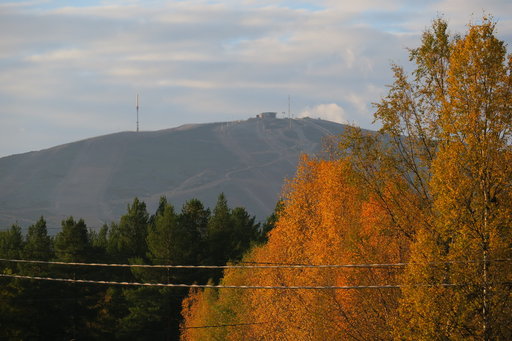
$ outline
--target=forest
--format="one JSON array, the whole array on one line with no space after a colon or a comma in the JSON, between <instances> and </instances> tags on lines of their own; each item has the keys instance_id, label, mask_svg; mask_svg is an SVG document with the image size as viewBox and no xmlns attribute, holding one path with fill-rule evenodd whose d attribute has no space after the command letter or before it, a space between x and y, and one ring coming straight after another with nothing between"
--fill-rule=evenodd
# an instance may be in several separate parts
<instances>
[{"instance_id":1,"label":"forest","mask_svg":"<svg viewBox=\"0 0 512 341\"><path fill-rule=\"evenodd\" d=\"M507 55L507 46L496 37L496 21L485 16L479 23L471 23L463 35L449 33L447 21L438 17L423 34L420 46L409 51L414 68L410 72L400 65L392 65L394 79L385 97L375 104L375 122L381 127L377 133L351 127L343 135L326 140L322 156L302 156L295 177L287 181L275 212L261 227L243 208L229 208L223 194L211 212L197 200L188 201L179 213L163 197L155 214L149 215L143 202L135 199L119 222L104 227L97 233L89 231L82 220L66 219L56 237L49 237L43 218L31 227L25 237L17 225L0 234L1 272L0 307L1 337L9 339L116 339L260 340L511 340L512 332L512 55ZM10 262L5 259L91 263L173 265L224 265L228 267L183 269L130 267L125 268ZM172 283L199 284L191 288L109 285L33 280L11 276L16 275L145 283Z\"/></svg>"},{"instance_id":2,"label":"forest","mask_svg":"<svg viewBox=\"0 0 512 341\"><path fill-rule=\"evenodd\" d=\"M14 225L9 230L0 232L0 274L7 275L98 281L159 283L206 284L208 280L216 283L223 273L217 269L178 269L152 268L84 266L61 265L55 262L67 263L179 265L214 265L239 260L249 247L264 241L265 231L271 228L272 220L262 226L242 207L230 208L225 197L221 193L213 210L204 207L200 200L192 199L185 203L179 213L162 197L155 214L149 215L145 203L135 198L119 222L104 226L98 231L88 229L85 222L71 217L63 221L60 231L54 236L50 236L43 216L23 235L19 226ZM86 283L49 281L7 277L0 277L0 322L0 338L12 340L44 339L53 340L87 339L176 340L179 336L181 301L187 294L187 289L180 288L107 285ZM19 260L42 261L34 263L9 262L3 260Z\"/></svg>"}]
</instances>

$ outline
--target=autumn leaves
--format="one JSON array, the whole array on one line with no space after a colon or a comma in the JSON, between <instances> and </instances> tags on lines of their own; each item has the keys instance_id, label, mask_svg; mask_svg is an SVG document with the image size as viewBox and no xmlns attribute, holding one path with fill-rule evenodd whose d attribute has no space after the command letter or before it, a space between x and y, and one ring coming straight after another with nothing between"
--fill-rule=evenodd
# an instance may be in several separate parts
<instances>
[{"instance_id":1,"label":"autumn leaves","mask_svg":"<svg viewBox=\"0 0 512 341\"><path fill-rule=\"evenodd\" d=\"M506 55L505 45L495 37L495 23L485 17L480 25L470 25L465 36L450 36L444 19L437 19L424 34L420 48L411 50L411 59L417 66L410 76L400 66L393 66L395 80L387 96L377 104L375 117L383 127L377 135L352 128L336 142L329 161L303 157L296 176L287 186L284 196L284 206L266 244L252 249L242 261L251 263L310 264L408 263L405 268L326 269L322 268L285 269L227 269L221 284L232 285L314 285L325 286L398 284L398 289L317 290L218 290L192 291L183 304L182 340L374 340L397 339L422 340L444 339L467 340L512 339L511 245L512 201L512 74L512 58Z\"/></svg>"},{"instance_id":2,"label":"autumn leaves","mask_svg":"<svg viewBox=\"0 0 512 341\"><path fill-rule=\"evenodd\" d=\"M359 262L371 262L384 259L389 263L400 260L393 255L379 256L380 248L389 249L394 242L384 235L372 234L373 222L362 225L361 211L374 217L374 221L380 221L378 204L366 202L357 179L351 177L350 163L343 161L328 162L304 158L299 167L298 175L289 185L285 208L281 213L276 227L271 231L267 245L253 249L243 261L259 264L340 264ZM337 335L350 333L363 338L370 330L363 330L362 326L374 320L385 319L378 311L384 312L386 306L396 300L388 296L396 296L396 292L390 291L368 296L369 290L357 291L311 290L223 290L219 291L207 290L192 293L184 305L185 322L183 332L183 339L258 339L267 340L286 339L303 340L314 339L323 340L334 339ZM327 269L323 268L281 269L231 269L225 272L222 285L337 286L356 284L366 285L392 281L395 276L395 270L369 269ZM241 327L199 328L189 328L193 326L215 326L248 323L259 322ZM370 329L375 333L375 324Z\"/></svg>"}]
</instances>

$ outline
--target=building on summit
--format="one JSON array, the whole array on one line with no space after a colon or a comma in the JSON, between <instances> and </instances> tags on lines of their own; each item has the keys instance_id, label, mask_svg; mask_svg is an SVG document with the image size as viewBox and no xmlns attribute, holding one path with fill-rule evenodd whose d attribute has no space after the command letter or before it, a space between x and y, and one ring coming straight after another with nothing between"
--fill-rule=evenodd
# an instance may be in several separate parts
<instances>
[{"instance_id":1,"label":"building on summit","mask_svg":"<svg viewBox=\"0 0 512 341\"><path fill-rule=\"evenodd\" d=\"M255 116L258 118L263 119L276 119L277 117L277 112L263 112Z\"/></svg>"}]
</instances>

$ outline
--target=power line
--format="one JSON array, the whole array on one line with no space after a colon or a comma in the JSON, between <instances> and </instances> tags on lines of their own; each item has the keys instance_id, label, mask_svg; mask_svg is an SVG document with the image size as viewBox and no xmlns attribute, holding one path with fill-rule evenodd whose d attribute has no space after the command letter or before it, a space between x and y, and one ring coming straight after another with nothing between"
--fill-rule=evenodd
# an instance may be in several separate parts
<instances>
[{"instance_id":1,"label":"power line","mask_svg":"<svg viewBox=\"0 0 512 341\"><path fill-rule=\"evenodd\" d=\"M185 327L181 327L181 329L192 329L211 328L231 327L238 326L256 325L261 324L266 324L269 322L255 322L253 323L249 323L229 324L216 325L204 326L197 326Z\"/></svg>"},{"instance_id":2,"label":"power line","mask_svg":"<svg viewBox=\"0 0 512 341\"><path fill-rule=\"evenodd\" d=\"M228 269L232 268L239 269L272 269L289 268L293 269L308 268L385 268L402 267L414 264L423 264L421 263L395 263L343 264L307 265L294 264L284 265L168 265L128 264L102 263L67 262L55 261L32 260L14 259L0 259L0 261L9 262L22 263L58 265L77 266L102 267L118 267L141 268L155 268L178 269ZM425 263L430 265L441 264L474 264L483 263L482 259L477 261L457 261L433 262ZM512 259L497 259L493 260L488 260L485 262L507 262L512 261Z\"/></svg>"},{"instance_id":3,"label":"power line","mask_svg":"<svg viewBox=\"0 0 512 341\"><path fill-rule=\"evenodd\" d=\"M111 285L132 286L159 287L199 288L226 289L266 289L289 290L341 290L364 289L393 289L405 287L451 287L474 286L480 286L480 284L468 283L446 283L432 284L402 285L397 284L389 285L365 285L343 286L274 286L252 285L237 285L183 284L161 283L126 282L91 280L60 278L32 276L8 274L0 274L0 277L24 279L50 281L75 283ZM498 283L504 285L512 285L512 282Z\"/></svg>"},{"instance_id":4,"label":"power line","mask_svg":"<svg viewBox=\"0 0 512 341\"><path fill-rule=\"evenodd\" d=\"M274 289L307 290L317 290L326 289L337 290L360 289L392 288L400 288L400 285L379 285L357 286L273 286L251 285L231 285L189 284L156 283L130 282L105 281L99 280L89 280L62 278L46 277L6 274L0 274L0 277L50 281L74 283L97 284L111 285L132 286L161 287L197 288L229 289ZM447 284L447 286L455 286L452 284Z\"/></svg>"},{"instance_id":5,"label":"power line","mask_svg":"<svg viewBox=\"0 0 512 341\"><path fill-rule=\"evenodd\" d=\"M408 264L406 263L382 264L351 264L329 265L297 265L293 264L287 265L212 265L159 265L137 264L124 264L102 263L63 262L57 261L27 260L19 259L0 259L0 261L8 262L23 263L42 264L59 265L80 266L103 267L123 267L146 268L157 268L180 269L223 269L236 268L241 269L245 268L250 269L255 269L294 268L366 268L389 267L402 267Z\"/></svg>"},{"instance_id":6,"label":"power line","mask_svg":"<svg viewBox=\"0 0 512 341\"><path fill-rule=\"evenodd\" d=\"M203 285L199 284L182 284L160 283L127 282L108 281L96 280L86 280L78 279L60 278L46 277L32 276L8 274L0 274L0 277L4 277L24 279L39 280L63 282L75 283L96 284L118 285L127 286L137 286L160 287L171 287L194 288L216 288L239 289L290 289L294 290L301 289L309 290L316 289L352 289L375 288L398 288L401 286L395 285L373 286L260 286L256 285L252 286L236 285L211 285L207 284Z\"/></svg>"}]
</instances>

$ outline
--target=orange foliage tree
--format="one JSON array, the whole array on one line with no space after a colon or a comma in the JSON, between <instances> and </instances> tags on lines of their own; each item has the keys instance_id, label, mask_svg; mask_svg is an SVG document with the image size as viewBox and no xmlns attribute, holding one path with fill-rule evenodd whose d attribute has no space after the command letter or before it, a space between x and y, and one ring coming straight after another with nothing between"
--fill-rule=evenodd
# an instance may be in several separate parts
<instances>
[{"instance_id":1,"label":"orange foliage tree","mask_svg":"<svg viewBox=\"0 0 512 341\"><path fill-rule=\"evenodd\" d=\"M228 285L296 286L331 286L401 284L401 289L314 290L298 289L223 289L192 293L183 308L185 340L238 340L247 339L270 340L375 340L398 339L415 340L512 339L512 294L511 289L512 225L512 56L506 56L506 46L494 36L495 24L485 17L481 25L471 25L465 37L449 36L446 21L437 18L423 35L421 47L411 50L411 60L417 64L411 80L401 67L393 65L395 80L387 96L377 103L375 117L383 126L378 133L370 133L351 127L331 145L329 161L303 157L295 178L287 184L283 208L266 244L252 249L243 262L282 264L408 263L405 271L373 268L227 269L221 283Z\"/></svg>"},{"instance_id":2,"label":"orange foliage tree","mask_svg":"<svg viewBox=\"0 0 512 341\"><path fill-rule=\"evenodd\" d=\"M342 160L332 161L315 160L304 157L299 166L296 177L288 184L282 211L276 226L270 233L267 244L253 249L242 261L260 264L340 264L386 262L392 263L404 261L408 239L396 233L385 208L369 195L348 162ZM373 340L391 339L390 322L394 319L399 291L391 289L337 290L329 289L221 289L213 295L212 290L192 293L184 305L183 340L216 339L238 340L243 339L276 340L331 340L343 337L359 340ZM221 284L228 285L282 286L323 286L376 285L396 282L397 270L368 268L355 269L329 268L273 268L269 269L227 269ZM391 184L385 191L391 192L395 189ZM208 328L191 328L200 325Z\"/></svg>"},{"instance_id":3,"label":"orange foliage tree","mask_svg":"<svg viewBox=\"0 0 512 341\"><path fill-rule=\"evenodd\" d=\"M501 261L512 257L511 239L512 205L512 152L511 148L512 130L512 55L507 58L505 44L495 37L495 24L485 17L481 25L471 25L467 34L452 44L446 80L446 96L439 106L440 110L437 122L440 131L438 152L432 166L431 188L435 212L434 228L421 230L414 245L411 260L404 279L407 284L401 306L401 322L396 331L399 337L408 339L503 340L512 338L512 294L510 287L512 272L510 261Z\"/></svg>"}]
</instances>

